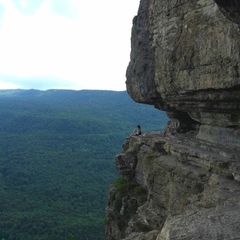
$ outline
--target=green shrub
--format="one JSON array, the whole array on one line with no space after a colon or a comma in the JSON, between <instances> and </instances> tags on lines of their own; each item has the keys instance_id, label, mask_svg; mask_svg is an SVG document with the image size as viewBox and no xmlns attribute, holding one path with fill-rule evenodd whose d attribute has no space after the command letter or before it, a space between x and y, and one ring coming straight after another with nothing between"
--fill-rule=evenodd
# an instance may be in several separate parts
<instances>
[{"instance_id":1,"label":"green shrub","mask_svg":"<svg viewBox=\"0 0 240 240\"><path fill-rule=\"evenodd\" d=\"M130 184L125 180L123 178L119 178L114 181L114 186L116 189L116 195L117 193L119 197L123 197L129 189Z\"/></svg>"},{"instance_id":2,"label":"green shrub","mask_svg":"<svg viewBox=\"0 0 240 240\"><path fill-rule=\"evenodd\" d=\"M141 185L137 185L136 187L135 185L134 191L135 193L140 194L144 192L144 190L142 186Z\"/></svg>"}]
</instances>

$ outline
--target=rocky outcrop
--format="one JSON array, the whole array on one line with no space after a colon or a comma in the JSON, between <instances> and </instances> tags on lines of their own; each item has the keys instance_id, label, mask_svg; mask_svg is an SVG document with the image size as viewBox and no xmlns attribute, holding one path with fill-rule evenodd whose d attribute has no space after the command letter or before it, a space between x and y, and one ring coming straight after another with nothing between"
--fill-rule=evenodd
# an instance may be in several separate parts
<instances>
[{"instance_id":1,"label":"rocky outcrop","mask_svg":"<svg viewBox=\"0 0 240 240\"><path fill-rule=\"evenodd\" d=\"M140 4L138 15L133 19L132 38L132 45L131 60L127 70L127 87L129 95L137 102L153 104L158 108L168 111L180 111L195 114L196 112L226 113L230 114L233 119L239 118L240 86L240 80L239 76L240 68L239 64L240 34L238 25L225 16L222 12L227 12L234 8L234 5L225 6L224 4L218 5L213 1L204 0L196 1L180 0L182 1L168 0L142 0ZM240 11L236 10L233 14L235 17ZM233 122L229 124L235 125L237 123Z\"/></svg>"},{"instance_id":2,"label":"rocky outcrop","mask_svg":"<svg viewBox=\"0 0 240 240\"><path fill-rule=\"evenodd\" d=\"M129 94L136 102L154 105L158 109L165 110L171 120L164 131L153 133L145 133L142 137L133 136L123 145L122 153L116 157L116 165L120 175L120 182L114 183L111 189L106 215L107 216L106 233L107 239L142 240L184 240L196 239L213 240L219 240L240 239L240 74L240 3L235 0L200 0L196 1L182 0L141 0L138 14L133 20L131 60L127 69L127 89Z\"/></svg>"},{"instance_id":3,"label":"rocky outcrop","mask_svg":"<svg viewBox=\"0 0 240 240\"><path fill-rule=\"evenodd\" d=\"M123 192L117 191L115 184L111 190L112 196L109 201L106 213L108 221L106 228L107 239L163 240L182 239L186 240L195 239L214 240L221 239L240 239L240 157L240 151L239 147L216 144L197 139L196 131L180 132L174 132L170 125L165 131L157 133L147 133L140 137L131 137L123 147L122 153L116 157L116 165L120 175L125 183L141 187L141 193L137 192L134 187L125 187Z\"/></svg>"}]
</instances>

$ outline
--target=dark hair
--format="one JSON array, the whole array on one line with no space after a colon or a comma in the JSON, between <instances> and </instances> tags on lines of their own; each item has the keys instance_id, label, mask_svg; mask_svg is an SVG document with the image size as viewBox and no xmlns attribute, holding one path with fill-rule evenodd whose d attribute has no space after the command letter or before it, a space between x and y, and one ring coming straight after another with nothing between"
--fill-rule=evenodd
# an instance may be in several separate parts
<instances>
[{"instance_id":1,"label":"dark hair","mask_svg":"<svg viewBox=\"0 0 240 240\"><path fill-rule=\"evenodd\" d=\"M137 128L141 128L140 125L137 125Z\"/></svg>"}]
</instances>

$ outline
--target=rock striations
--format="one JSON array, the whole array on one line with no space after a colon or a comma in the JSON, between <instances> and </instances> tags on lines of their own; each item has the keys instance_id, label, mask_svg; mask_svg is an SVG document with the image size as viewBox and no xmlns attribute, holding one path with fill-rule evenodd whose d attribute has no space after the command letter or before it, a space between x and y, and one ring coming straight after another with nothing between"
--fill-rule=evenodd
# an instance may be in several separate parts
<instances>
[{"instance_id":1,"label":"rock striations","mask_svg":"<svg viewBox=\"0 0 240 240\"><path fill-rule=\"evenodd\" d=\"M227 240L240 239L240 63L240 5L238 0L141 0L138 14L133 20L131 60L127 69L127 90L130 96L137 102L154 105L156 108L167 111L170 121L167 126L162 132L146 133L141 137L133 136L123 145L122 153L116 157L116 165L121 178L114 183L110 191L108 205L106 212L106 239L111 240L123 239L128 240Z\"/></svg>"}]
</instances>

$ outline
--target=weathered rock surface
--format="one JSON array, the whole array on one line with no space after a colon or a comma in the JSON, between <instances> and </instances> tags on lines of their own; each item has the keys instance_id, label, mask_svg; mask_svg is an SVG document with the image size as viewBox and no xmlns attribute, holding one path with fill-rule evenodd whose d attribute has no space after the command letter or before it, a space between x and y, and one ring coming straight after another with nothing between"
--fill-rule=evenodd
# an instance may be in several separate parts
<instances>
[{"instance_id":1,"label":"weathered rock surface","mask_svg":"<svg viewBox=\"0 0 240 240\"><path fill-rule=\"evenodd\" d=\"M194 131L189 132L175 133L168 129L166 131L157 133L149 133L145 134L141 137L133 137L124 145L122 154L116 157L116 164L121 177L130 183L135 182L143 187L145 196L130 193L132 191L126 190L120 199L121 209L118 216L115 211L116 199L110 201L106 212L109 220L107 227L106 227L107 239L126 239L145 240L152 239L157 240L194 239L222 239L240 239L240 150L238 147L216 144L197 139ZM128 208L134 201L138 204L134 211L128 216ZM141 196L142 201L136 199Z\"/></svg>"},{"instance_id":2,"label":"weathered rock surface","mask_svg":"<svg viewBox=\"0 0 240 240\"><path fill-rule=\"evenodd\" d=\"M106 232L107 239L142 240L220 240L240 239L240 64L240 2L235 0L141 0L138 15L133 19L131 60L127 70L127 89L130 96L137 102L154 105L157 109L166 110L171 121L163 132L147 133L140 137L133 136L123 145L122 153L116 157L116 165L122 180L121 184L114 184L110 192L108 206L106 210L107 221Z\"/></svg>"},{"instance_id":3,"label":"weathered rock surface","mask_svg":"<svg viewBox=\"0 0 240 240\"><path fill-rule=\"evenodd\" d=\"M233 15L239 15L240 11L237 1L219 1L219 6L212 0L203 0L193 1L183 0L179 1L173 0L141 0L138 14L133 21L132 36L132 44L131 59L127 71L127 89L129 94L135 101L139 102L152 104L163 110L170 111L196 112L225 113L232 115L239 120L240 98L240 68L239 64L240 54L240 35L237 17L235 22L232 21L221 12L228 12L234 9ZM222 4L232 2L237 4L234 5ZM201 122L201 118L196 120Z\"/></svg>"}]
</instances>

